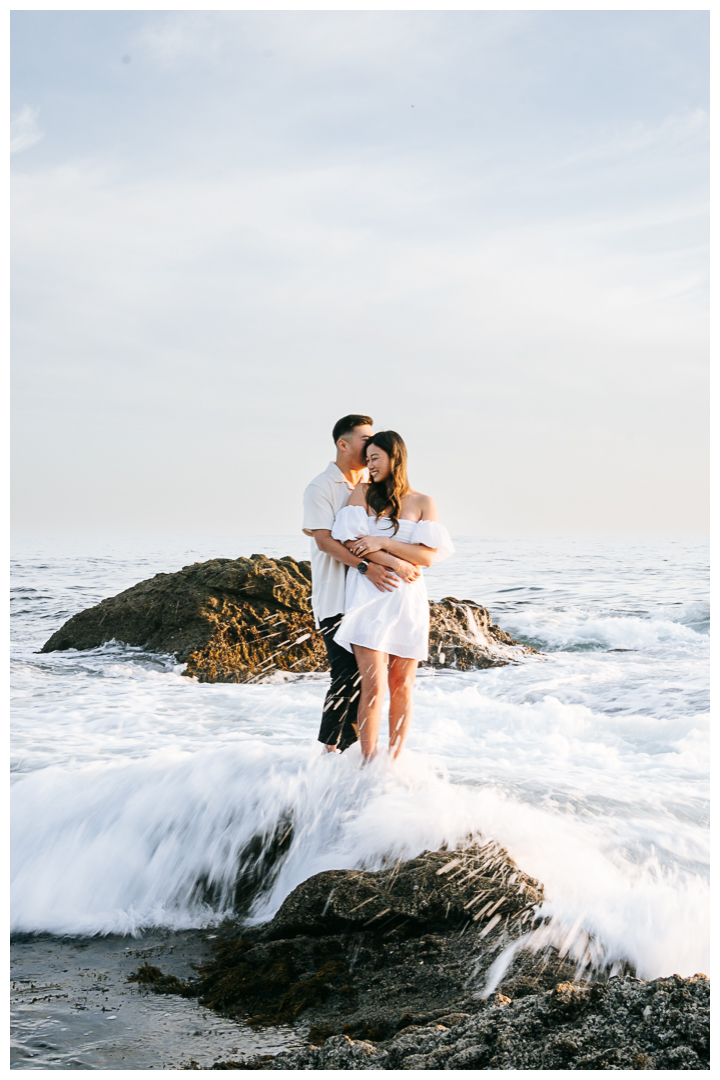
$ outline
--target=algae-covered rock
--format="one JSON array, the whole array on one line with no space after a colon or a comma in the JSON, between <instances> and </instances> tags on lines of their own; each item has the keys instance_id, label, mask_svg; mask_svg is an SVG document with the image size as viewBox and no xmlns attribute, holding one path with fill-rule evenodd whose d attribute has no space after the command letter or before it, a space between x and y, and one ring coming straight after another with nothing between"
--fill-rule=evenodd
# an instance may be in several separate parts
<instances>
[{"instance_id":1,"label":"algae-covered rock","mask_svg":"<svg viewBox=\"0 0 720 1080\"><path fill-rule=\"evenodd\" d=\"M185 673L204 682L244 682L262 679L276 672L300 673L327 670L327 657L320 634L316 631L311 609L310 562L298 562L290 556L274 560L256 553L249 558L216 559L187 566L173 574L159 574L71 617L45 644L41 651L96 648L112 640L172 655L187 665ZM533 650L514 641L490 621L488 610L472 602L448 598L431 604L430 667L466 670L511 663Z\"/></svg>"},{"instance_id":2,"label":"algae-covered rock","mask_svg":"<svg viewBox=\"0 0 720 1080\"><path fill-rule=\"evenodd\" d=\"M580 973L575 962L550 945L533 952L527 930L542 921L543 886L522 872L498 843L470 838L459 849L430 852L376 871L338 870L315 874L289 894L271 921L258 927L228 922L218 928L214 957L197 968L197 978L183 982L146 963L130 978L160 993L196 996L204 1006L257 1027L302 1021L307 1047L235 1061L216 1061L212 1068L252 1070L416 1070L709 1069L709 983L705 976L662 978L648 983L634 977L630 964L617 976L617 965ZM497 983L496 959L509 956Z\"/></svg>"},{"instance_id":3,"label":"algae-covered rock","mask_svg":"<svg viewBox=\"0 0 720 1080\"><path fill-rule=\"evenodd\" d=\"M186 566L179 572L154 576L72 617L44 645L42 651L94 648L113 640L172 655L187 664L186 673L206 682L244 682L277 671L303 672L323 670L327 664L324 646L315 628L308 602L310 591L310 566L288 556L275 561L257 553L249 558L217 559Z\"/></svg>"},{"instance_id":4,"label":"algae-covered rock","mask_svg":"<svg viewBox=\"0 0 720 1080\"><path fill-rule=\"evenodd\" d=\"M311 1025L310 1037L319 1042L338 1033L357 1039L381 1040L435 1018L447 1026L485 1006L476 994L500 948L524 935L543 896L540 884L520 871L506 851L493 841L474 841L455 851L428 852L377 871L343 870L318 873L297 887L285 900L273 919L260 927L228 923L220 929L214 958L200 967L196 983L175 987L158 969L145 966L134 977L162 993L196 993L202 1004L228 1016L246 1019L254 1025L289 1023L300 1017ZM519 955L525 988L541 989L573 976L574 966L554 953L541 956Z\"/></svg>"}]
</instances>

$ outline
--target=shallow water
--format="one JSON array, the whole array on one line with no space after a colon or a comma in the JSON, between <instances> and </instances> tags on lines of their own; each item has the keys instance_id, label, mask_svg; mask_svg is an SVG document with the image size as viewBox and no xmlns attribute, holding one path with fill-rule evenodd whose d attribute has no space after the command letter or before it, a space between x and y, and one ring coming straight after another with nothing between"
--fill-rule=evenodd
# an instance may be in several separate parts
<instances>
[{"instance_id":1,"label":"shallow water","mask_svg":"<svg viewBox=\"0 0 720 1080\"><path fill-rule=\"evenodd\" d=\"M90 1070L188 1068L194 1063L207 1069L217 1060L237 1060L238 1056L254 1053L274 1053L302 1042L297 1033L281 1028L256 1033L244 1025L223 1018L184 998L157 996L126 979L144 962L161 966L164 972L186 978L193 974L192 965L209 955L207 931L171 932L156 930L129 944L126 937L59 938L48 935L22 935L13 941L11 968L11 1068L43 1070L86 1069Z\"/></svg>"},{"instance_id":2,"label":"shallow water","mask_svg":"<svg viewBox=\"0 0 720 1080\"><path fill-rule=\"evenodd\" d=\"M13 572L13 846L12 919L15 930L58 934L133 934L143 927L190 928L210 925L233 907L239 864L256 865L259 839L289 835L282 859L256 870L264 879L249 916L254 922L269 918L292 888L311 874L332 867L373 866L478 832L499 839L525 871L541 879L559 933L590 934L604 958L630 959L641 977L709 972L708 841L708 547L699 540L628 541L459 539L456 555L427 574L429 594L479 600L503 628L543 651L522 664L466 674L422 672L417 683L415 716L406 754L394 767L382 757L361 773L357 746L341 756L322 756L315 736L328 678L318 675L250 685L206 685L185 678L172 659L113 644L87 653L38 654L39 647L70 615L149 576L211 557L252 554L307 556L303 537L132 539L109 538L26 539L16 544Z\"/></svg>"}]
</instances>

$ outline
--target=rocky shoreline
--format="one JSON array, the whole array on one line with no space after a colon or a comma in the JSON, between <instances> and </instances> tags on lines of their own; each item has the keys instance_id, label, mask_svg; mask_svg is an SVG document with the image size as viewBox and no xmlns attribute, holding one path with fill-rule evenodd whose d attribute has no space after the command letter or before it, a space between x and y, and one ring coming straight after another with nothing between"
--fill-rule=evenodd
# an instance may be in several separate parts
<instances>
[{"instance_id":1,"label":"rocky shoreline","mask_svg":"<svg viewBox=\"0 0 720 1080\"><path fill-rule=\"evenodd\" d=\"M257 553L249 558L215 559L187 566L175 573L157 575L71 617L42 647L41 652L94 649L113 640L172 656L186 665L185 674L204 682L255 682L280 673L303 673L327 670L327 657L320 634L316 631L310 605L310 563L287 556L276 560ZM487 609L472 601L449 597L430 604L429 667L463 671L517 663L536 650L517 641L493 623Z\"/></svg>"},{"instance_id":2,"label":"rocky shoreline","mask_svg":"<svg viewBox=\"0 0 720 1080\"><path fill-rule=\"evenodd\" d=\"M240 1062L217 1062L212 1068L275 1069L366 1069L621 1070L709 1070L709 982L701 975L686 979L675 976L646 983L629 977L615 977L607 983L580 988L568 982L558 984L554 990L515 1002L495 999L475 1017L448 1016L428 1025L405 1031L383 1044L355 1040L343 1035L331 1037L323 1045Z\"/></svg>"},{"instance_id":3,"label":"rocky shoreline","mask_svg":"<svg viewBox=\"0 0 720 1080\"><path fill-rule=\"evenodd\" d=\"M192 978L161 969L152 955L130 973L129 981L150 993L181 996L258 1032L289 1025L305 1045L273 1054L226 1058L227 1049L213 1046L214 1069L272 1070L333 1069L709 1069L709 982L703 974L640 981L629 962L601 963L602 948L575 959L549 930L542 914L543 885L523 872L496 842L474 838L455 850L430 851L376 870L332 870L314 875L289 894L272 920L262 926L245 926L242 919L282 862L290 834L284 821L273 837L256 837L235 887L235 917L217 929L211 958L199 963ZM176 657L199 682L247 682L326 670L326 654L310 613L310 564L255 555L248 559L215 559L147 580L72 617L45 644L42 651L98 648L111 640ZM431 604L430 666L442 670L467 670L518 663L535 651L494 626L488 610L472 601L449 597ZM197 886L212 906L212 882L202 881Z\"/></svg>"},{"instance_id":4,"label":"rocky shoreline","mask_svg":"<svg viewBox=\"0 0 720 1080\"><path fill-rule=\"evenodd\" d=\"M709 1067L709 983L704 975L641 981L627 964L578 973L578 965L549 944L534 951L528 947L544 892L541 884L523 873L497 844L476 842L456 851L430 852L375 872L356 870L329 871L311 877L288 896L273 919L260 928L227 923L220 929L213 959L199 967L196 979L179 979L146 962L130 978L154 992L197 998L201 1005L256 1028L290 1022L307 1032L307 1047L238 1061L216 1061L212 1068L245 1069L705 1069ZM492 967L513 943L516 947L506 965Z\"/></svg>"}]
</instances>

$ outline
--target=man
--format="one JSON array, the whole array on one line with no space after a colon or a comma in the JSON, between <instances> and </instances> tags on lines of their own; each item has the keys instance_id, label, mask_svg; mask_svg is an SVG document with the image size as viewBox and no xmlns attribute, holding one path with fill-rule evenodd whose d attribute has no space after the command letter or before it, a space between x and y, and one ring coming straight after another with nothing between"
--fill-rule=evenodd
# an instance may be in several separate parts
<instances>
[{"instance_id":1,"label":"man","mask_svg":"<svg viewBox=\"0 0 720 1080\"><path fill-rule=\"evenodd\" d=\"M364 458L365 443L373 433L373 418L359 414L349 414L335 424L332 435L336 448L336 459L305 489L303 532L311 537L312 603L316 625L323 635L330 665L331 685L325 700L319 738L329 752L344 750L358 739L356 720L359 695L359 675L354 655L335 643L335 632L344 612L345 575L347 567L359 567L381 592L399 587L399 578L385 567L351 554L344 545L332 537L331 532L336 515L344 507L357 484L367 480Z\"/></svg>"}]
</instances>

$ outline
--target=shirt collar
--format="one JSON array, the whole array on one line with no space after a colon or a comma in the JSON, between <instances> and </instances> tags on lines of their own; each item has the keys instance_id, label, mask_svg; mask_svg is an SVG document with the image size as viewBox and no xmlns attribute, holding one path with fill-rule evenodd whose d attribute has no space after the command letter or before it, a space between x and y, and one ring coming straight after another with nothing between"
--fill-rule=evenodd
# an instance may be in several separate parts
<instances>
[{"instance_id":1,"label":"shirt collar","mask_svg":"<svg viewBox=\"0 0 720 1080\"><path fill-rule=\"evenodd\" d=\"M352 486L335 462L331 460L326 471L336 483L345 483L348 487L352 487Z\"/></svg>"}]
</instances>

